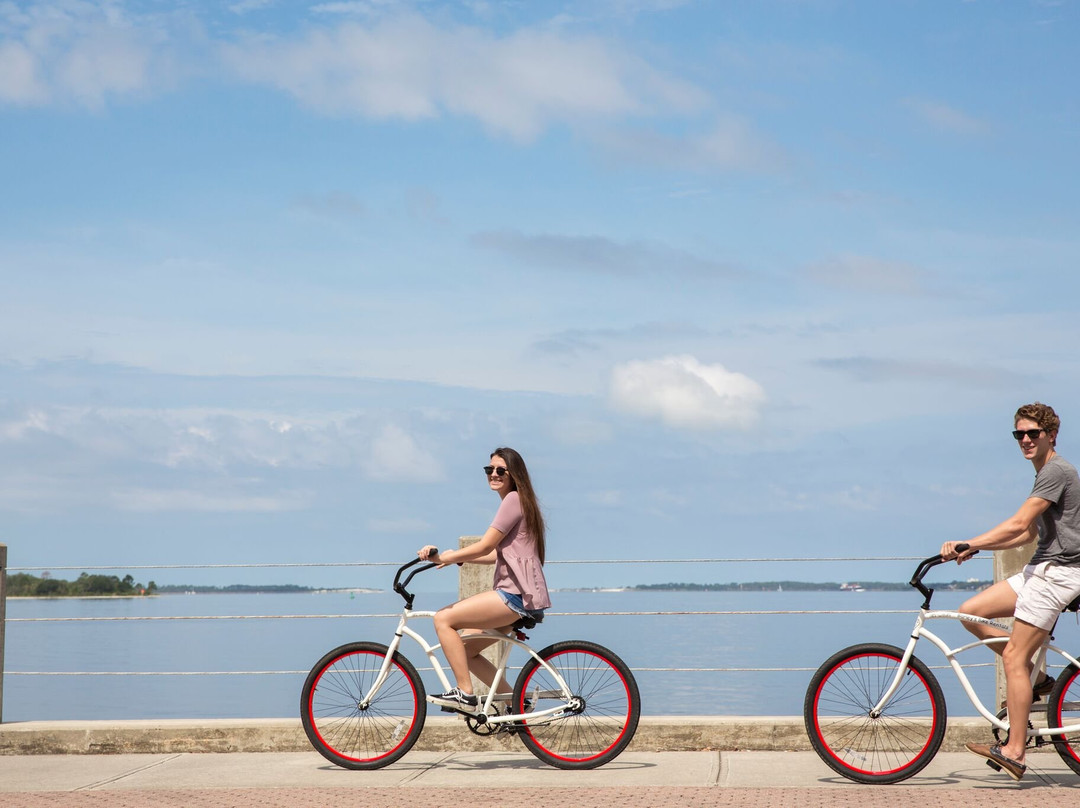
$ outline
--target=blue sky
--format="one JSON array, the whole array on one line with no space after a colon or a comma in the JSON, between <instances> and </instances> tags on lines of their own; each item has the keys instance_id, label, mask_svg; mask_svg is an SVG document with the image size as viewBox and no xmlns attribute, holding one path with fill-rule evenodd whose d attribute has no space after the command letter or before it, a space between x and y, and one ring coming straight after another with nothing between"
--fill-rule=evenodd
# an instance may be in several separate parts
<instances>
[{"instance_id":1,"label":"blue sky","mask_svg":"<svg viewBox=\"0 0 1080 808\"><path fill-rule=\"evenodd\" d=\"M551 559L704 558L930 555L943 540L967 537L1010 515L1029 489L1031 471L1008 436L1015 407L1038 398L1063 416L1062 454L1075 458L1071 424L1080 422L1077 344L1078 5L1070 0L855 2L837 0L509 2L4 2L0 4L0 533L14 566L396 561L420 545L483 531L497 504L479 470L494 446L513 445L527 458L550 523ZM909 566L793 565L553 566L554 585L604 585L671 580L901 579ZM151 572L159 582L276 581L381 586L381 570Z\"/></svg>"}]
</instances>

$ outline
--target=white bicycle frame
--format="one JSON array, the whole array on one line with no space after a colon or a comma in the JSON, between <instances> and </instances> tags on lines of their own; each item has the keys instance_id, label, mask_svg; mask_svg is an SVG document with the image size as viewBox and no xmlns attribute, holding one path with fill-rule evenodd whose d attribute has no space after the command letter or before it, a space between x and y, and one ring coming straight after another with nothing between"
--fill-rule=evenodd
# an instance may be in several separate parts
<instances>
[{"instance_id":1,"label":"white bicycle frame","mask_svg":"<svg viewBox=\"0 0 1080 808\"><path fill-rule=\"evenodd\" d=\"M938 648L946 658L975 709L994 726L1002 730L1009 730L1009 724L990 712L976 694L957 656L973 648L1006 643L1009 637L1000 637L980 640L952 649L940 638L923 626L926 621L936 619L950 619L986 625L1008 632L1010 627L989 619L954 611L932 610L921 608L909 641L890 687L870 712L873 717L879 716L885 707L899 689L918 641L925 638ZM1032 675L1034 679L1041 667L1048 650L1060 655L1070 663L1080 667L1080 661L1067 652L1051 643L1052 637L1048 637L1036 656ZM1058 728L1028 728L1027 737L1080 733L1080 724L1072 724Z\"/></svg>"},{"instance_id":2,"label":"white bicycle frame","mask_svg":"<svg viewBox=\"0 0 1080 808\"><path fill-rule=\"evenodd\" d=\"M501 643L497 660L494 664L497 672L487 694L482 701L482 711L486 717L484 723L494 725L517 722L527 718L531 724L544 717L558 718L563 717L574 703L575 697L561 675L524 642L511 635L492 630L483 630L466 637L491 639ZM498 701L505 701L507 697L496 692L498 686L503 680L510 653L513 647L521 648L540 664L554 679L560 690L539 691L531 696L535 704L539 698L561 698L567 703L542 710L537 710L524 714L495 715L491 706ZM425 638L407 625L408 620L434 617L435 611L415 611L404 609L394 636L376 679L360 705L362 709L366 708L375 697L386 680L394 654L398 652L403 637L408 636L419 645L427 657L445 690L453 688L435 653L441 649L441 644L429 644Z\"/></svg>"}]
</instances>

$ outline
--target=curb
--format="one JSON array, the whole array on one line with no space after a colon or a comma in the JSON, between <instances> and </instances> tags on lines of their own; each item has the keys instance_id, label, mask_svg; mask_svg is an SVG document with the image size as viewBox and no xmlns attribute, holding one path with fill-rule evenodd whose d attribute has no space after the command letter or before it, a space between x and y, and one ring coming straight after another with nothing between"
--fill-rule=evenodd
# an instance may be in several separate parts
<instances>
[{"instance_id":1,"label":"curb","mask_svg":"<svg viewBox=\"0 0 1080 808\"><path fill-rule=\"evenodd\" d=\"M187 719L179 720L87 721L24 722L0 725L0 755L224 753L235 752L299 752L312 750L298 719ZM638 752L698 751L812 751L801 717L705 716L643 717L629 749ZM414 749L422 751L470 751L485 752L517 750L520 742L508 735L478 736L468 731L461 718L435 716L429 717ZM980 718L950 718L941 751L963 751L966 742L986 742L990 736L988 722Z\"/></svg>"}]
</instances>

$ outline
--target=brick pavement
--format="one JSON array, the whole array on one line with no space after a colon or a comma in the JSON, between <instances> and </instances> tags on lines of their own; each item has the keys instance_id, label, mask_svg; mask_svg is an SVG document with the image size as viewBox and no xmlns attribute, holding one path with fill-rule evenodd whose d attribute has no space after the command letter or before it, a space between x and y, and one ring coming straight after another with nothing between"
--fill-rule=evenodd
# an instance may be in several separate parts
<instances>
[{"instance_id":1,"label":"brick pavement","mask_svg":"<svg viewBox=\"0 0 1080 808\"><path fill-rule=\"evenodd\" d=\"M1028 755L1029 775L1020 784L988 770L978 758L966 753L940 753L923 772L896 786L862 786L834 774L811 752L739 751L625 753L609 765L590 771L564 771L546 766L524 752L415 752L385 769L355 773L330 765L315 753L211 753L0 756L0 808L321 808L453 808L489 804L497 806L526 805L548 808L655 808L665 806L752 808L816 808L820 806L947 808L985 803L997 808L1014 808L1051 800L1067 805L1080 804L1080 776L1068 770L1053 751L1041 750Z\"/></svg>"},{"instance_id":2,"label":"brick pavement","mask_svg":"<svg viewBox=\"0 0 1080 808\"><path fill-rule=\"evenodd\" d=\"M858 786L830 789L810 788L638 787L570 788L519 788L485 789L464 788L410 789L406 792L399 788L315 789L276 788L266 789L122 790L86 792L48 792L0 794L0 805L4 808L219 808L461 808L468 806L542 805L546 808L646 808L673 806L684 808L826 808L849 806L856 808L902 808L909 806L944 808L966 808L978 802L988 801L996 808L1029 808L1035 800L1066 798L1075 805L1076 790L1063 785L1035 789L1009 784L971 790L904 786Z\"/></svg>"}]
</instances>

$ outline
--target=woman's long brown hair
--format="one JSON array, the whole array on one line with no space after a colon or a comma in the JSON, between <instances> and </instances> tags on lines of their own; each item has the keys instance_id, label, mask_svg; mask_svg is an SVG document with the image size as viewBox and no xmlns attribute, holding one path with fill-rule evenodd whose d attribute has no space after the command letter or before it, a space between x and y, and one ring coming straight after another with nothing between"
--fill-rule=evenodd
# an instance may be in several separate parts
<instances>
[{"instance_id":1,"label":"woman's long brown hair","mask_svg":"<svg viewBox=\"0 0 1080 808\"><path fill-rule=\"evenodd\" d=\"M516 450L505 446L494 450L489 457L499 456L506 462L510 477L511 490L517 490L528 533L535 539L537 553L542 565L545 561L545 523L524 460Z\"/></svg>"}]
</instances>

